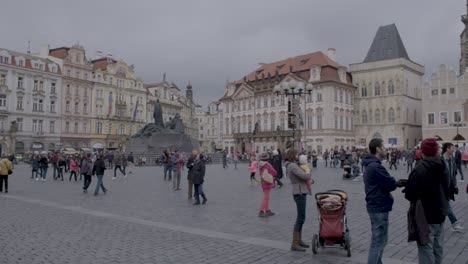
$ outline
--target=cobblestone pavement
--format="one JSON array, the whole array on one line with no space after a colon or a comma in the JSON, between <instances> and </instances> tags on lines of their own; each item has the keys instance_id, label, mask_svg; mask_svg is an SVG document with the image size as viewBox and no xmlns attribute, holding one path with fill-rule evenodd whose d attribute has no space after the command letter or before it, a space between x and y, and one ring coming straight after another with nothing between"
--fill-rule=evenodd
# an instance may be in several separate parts
<instances>
[{"instance_id":1,"label":"cobblestone pavement","mask_svg":"<svg viewBox=\"0 0 468 264\"><path fill-rule=\"evenodd\" d=\"M366 263L370 237L370 223L366 212L362 181L355 182L341 179L341 169L324 168L323 163L319 163L319 168L313 170L315 182L314 192L335 189L345 190L350 195L347 212L352 241L352 258L347 258L343 249L323 249L315 256L311 252L299 253L289 251L292 229L295 218L295 208L288 179L284 188L272 190L270 206L277 215L265 219L256 217L262 193L259 186L250 186L248 167L242 163L236 171L231 167L225 170L219 165L208 165L204 189L209 202L203 206L192 206L187 197L186 171L182 175L182 191L173 191L171 182L163 181L162 167L139 167L126 179L111 180L111 171L107 171L104 182L109 191L106 195L93 196L91 191L87 195L81 192L82 182L56 181L49 179L45 182L31 180L28 166L19 165L10 178L9 194L0 193L0 263L351 263ZM395 202L391 217L389 241L384 253L384 263L412 263L417 261L417 249L415 243L407 243L406 216L408 203L399 189L394 192ZM452 233L446 223L445 263L468 263L468 233ZM308 200L306 223L304 227L304 240L310 240L318 230L317 211L312 196ZM468 232L468 196L463 190L453 204L458 219ZM406 170L401 169L390 173L397 178L407 178ZM93 177L92 189L96 182Z\"/></svg>"}]
</instances>

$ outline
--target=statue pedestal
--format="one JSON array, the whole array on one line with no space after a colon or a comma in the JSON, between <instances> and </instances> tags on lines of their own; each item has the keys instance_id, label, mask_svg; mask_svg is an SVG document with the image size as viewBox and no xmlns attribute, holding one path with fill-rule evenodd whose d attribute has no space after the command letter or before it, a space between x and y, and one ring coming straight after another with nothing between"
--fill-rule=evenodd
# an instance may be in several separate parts
<instances>
[{"instance_id":1,"label":"statue pedestal","mask_svg":"<svg viewBox=\"0 0 468 264\"><path fill-rule=\"evenodd\" d=\"M199 149L198 141L194 140L189 136L185 134L173 133L160 133L156 134L152 134L151 136L145 136L130 138L127 140L126 147L126 152L132 152L136 154L147 153L162 153L166 149L177 150L190 153L194 149Z\"/></svg>"}]
</instances>

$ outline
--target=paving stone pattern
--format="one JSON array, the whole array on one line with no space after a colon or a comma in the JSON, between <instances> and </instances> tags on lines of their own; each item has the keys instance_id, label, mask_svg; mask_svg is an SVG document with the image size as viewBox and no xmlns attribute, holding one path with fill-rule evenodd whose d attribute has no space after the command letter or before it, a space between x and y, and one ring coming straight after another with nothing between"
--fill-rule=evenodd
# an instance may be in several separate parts
<instances>
[{"instance_id":1,"label":"paving stone pattern","mask_svg":"<svg viewBox=\"0 0 468 264\"><path fill-rule=\"evenodd\" d=\"M347 258L344 249L324 249L315 256L309 251L303 254L288 251L295 217L295 208L288 179L285 179L285 187L272 190L270 206L277 215L264 219L257 217L262 192L259 186L250 186L249 175L246 164L240 164L237 170L230 167L224 170L219 164L209 165L204 188L209 202L203 206L192 206L187 197L186 171L182 174L182 191L172 191L172 182L164 181L162 167L139 167L126 179L111 180L112 170L105 173L104 184L110 191L105 195L93 196L91 190L95 185L95 177L88 194L81 193L82 182L52 181L50 170L48 182L30 180L30 168L19 164L10 178L9 194L0 193L0 249L0 263L365 263L370 239L370 224L365 208L363 181L355 182L341 179L341 169L324 168L323 163L319 163L319 168L312 171L316 183L313 188L314 192L336 189L343 189L350 194L347 213L352 240L352 258ZM389 241L384 253L384 263L408 263L417 262L417 248L415 243L407 243L406 218L408 203L399 189L394 192L395 204L391 217ZM446 223L445 263L468 263L468 233L453 233ZM304 227L304 239L310 241L313 235L318 232L318 216L312 195L308 200L306 223ZM468 195L462 191L453 205L460 223L468 229ZM406 170L399 167L398 171L389 171L397 178L407 178Z\"/></svg>"}]
</instances>

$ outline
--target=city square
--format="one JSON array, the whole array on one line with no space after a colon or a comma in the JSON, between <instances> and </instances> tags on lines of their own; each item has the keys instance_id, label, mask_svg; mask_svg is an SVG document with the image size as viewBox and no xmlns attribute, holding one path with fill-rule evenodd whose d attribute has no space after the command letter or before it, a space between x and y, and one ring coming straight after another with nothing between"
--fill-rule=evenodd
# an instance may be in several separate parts
<instances>
[{"instance_id":1,"label":"city square","mask_svg":"<svg viewBox=\"0 0 468 264\"><path fill-rule=\"evenodd\" d=\"M347 213L352 241L352 257L348 258L344 249L325 248L314 256L310 249L303 253L289 252L290 238L295 217L295 209L288 178L284 179L285 187L272 190L270 206L277 215L266 218L259 218L256 213L261 200L261 189L258 185L250 186L247 164L239 164L237 171L230 165L226 170L219 164L207 165L205 189L208 201L205 205L193 206L192 201L187 199L186 170L182 174L181 192L171 189L172 182L164 181L162 167L136 167L128 177L111 180L112 170L106 171L104 183L109 193L96 195L82 193L82 181L53 181L50 171L47 181L37 181L30 179L30 167L26 165L17 165L10 179L9 193L0 195L1 254L0 263L366 263L371 234L369 219L365 210L364 189L363 181L342 180L342 169L325 167L323 162L319 162L318 167L311 170L314 180L313 193L339 188L349 194ZM410 205L404 198L400 188L393 192L395 200L394 208L390 215L389 241L384 253L384 263L413 263L418 260L416 243L407 243L406 213ZM446 223L445 252L444 263L466 263L468 256L468 233L453 233ZM317 210L313 196L308 196L307 216L304 228L304 240L310 243L312 236L318 232ZM463 190L456 198L454 205L456 215L466 227L468 212L468 195ZM397 171L390 170L391 175L398 179L407 178L406 169L402 161ZM90 188L95 187L95 176Z\"/></svg>"}]
</instances>

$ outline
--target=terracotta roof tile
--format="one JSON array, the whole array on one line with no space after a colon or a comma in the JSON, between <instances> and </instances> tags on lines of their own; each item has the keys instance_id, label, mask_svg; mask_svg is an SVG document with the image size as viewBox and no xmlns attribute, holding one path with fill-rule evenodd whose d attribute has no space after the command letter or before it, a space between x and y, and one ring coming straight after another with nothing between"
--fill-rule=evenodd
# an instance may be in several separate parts
<instances>
[{"instance_id":1,"label":"terracotta roof tile","mask_svg":"<svg viewBox=\"0 0 468 264\"><path fill-rule=\"evenodd\" d=\"M60 47L62 48L57 48L49 50L49 55L60 59L65 59L65 58L68 54L68 52L70 48L66 47Z\"/></svg>"}]
</instances>

